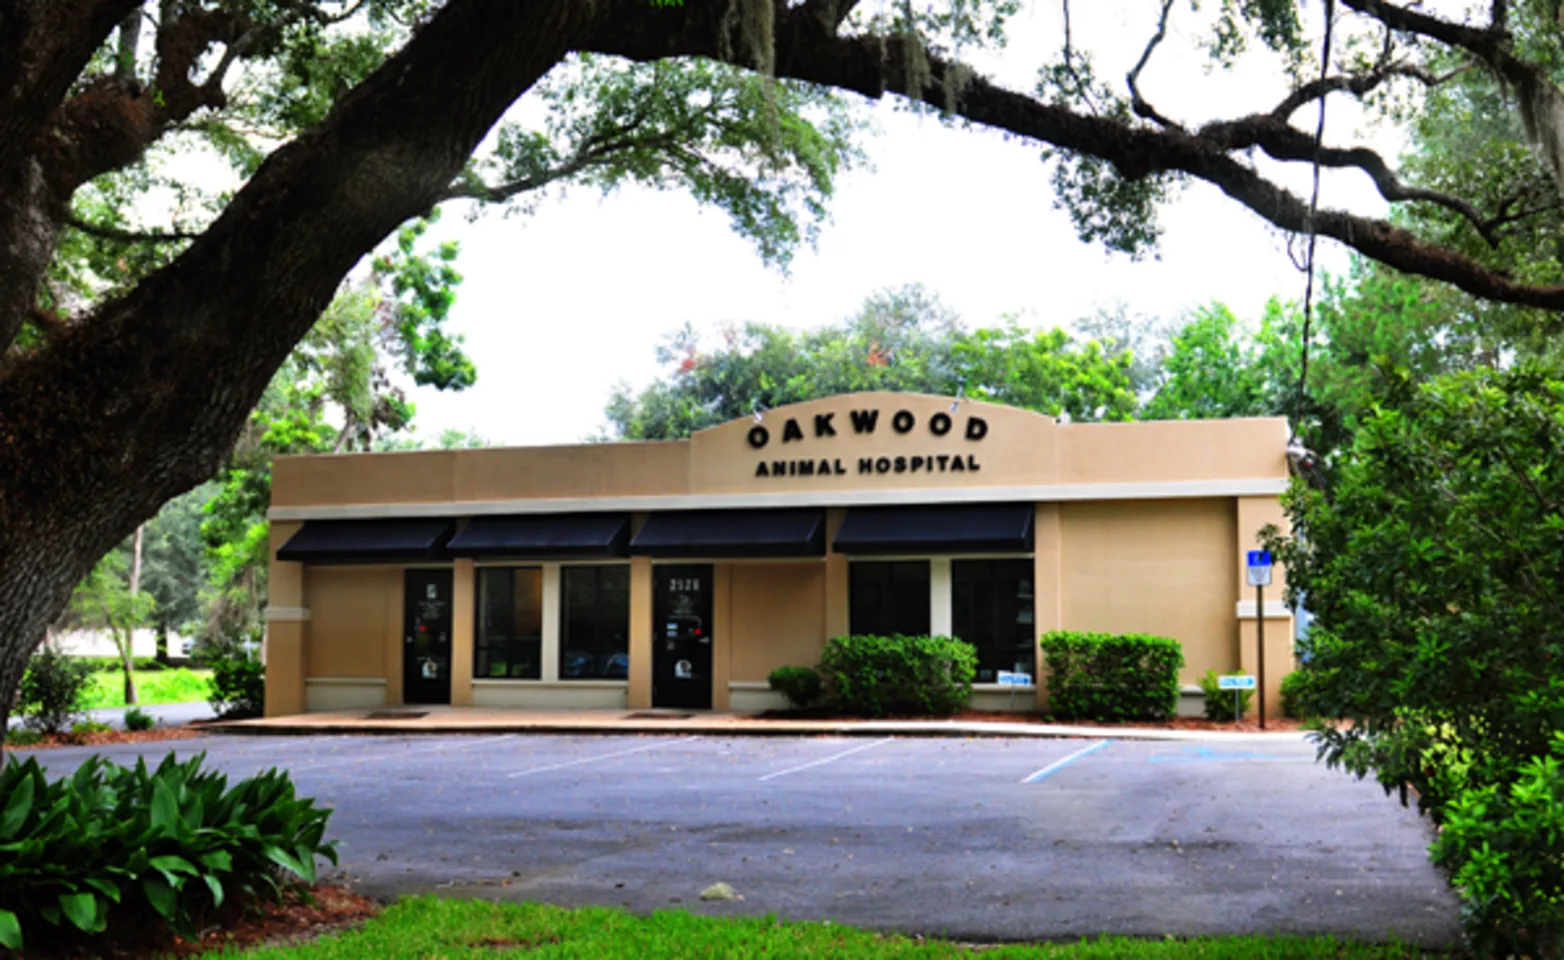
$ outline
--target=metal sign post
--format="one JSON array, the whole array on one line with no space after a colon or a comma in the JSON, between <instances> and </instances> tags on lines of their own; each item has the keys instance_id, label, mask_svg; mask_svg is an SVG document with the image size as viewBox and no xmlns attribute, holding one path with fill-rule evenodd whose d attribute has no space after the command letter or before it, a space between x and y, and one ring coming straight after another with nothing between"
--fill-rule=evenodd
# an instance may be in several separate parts
<instances>
[{"instance_id":1,"label":"metal sign post","mask_svg":"<svg viewBox=\"0 0 1564 960\"><path fill-rule=\"evenodd\" d=\"M1241 690L1254 690L1256 686L1256 677L1247 675L1224 675L1218 677L1218 690L1233 690L1234 704L1235 726L1241 722Z\"/></svg>"},{"instance_id":2,"label":"metal sign post","mask_svg":"<svg viewBox=\"0 0 1564 960\"><path fill-rule=\"evenodd\" d=\"M1258 656L1259 710L1259 727L1264 731L1266 722L1265 701L1265 653L1264 630L1265 613L1263 595L1265 586L1271 584L1272 557L1268 551L1248 551L1247 556L1248 583L1256 587L1256 616Z\"/></svg>"}]
</instances>

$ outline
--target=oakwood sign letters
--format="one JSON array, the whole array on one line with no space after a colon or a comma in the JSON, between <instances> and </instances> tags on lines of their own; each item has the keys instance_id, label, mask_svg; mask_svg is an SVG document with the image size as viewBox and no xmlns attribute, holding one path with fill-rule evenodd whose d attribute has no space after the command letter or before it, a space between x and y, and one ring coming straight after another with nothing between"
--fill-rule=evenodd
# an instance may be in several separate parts
<instances>
[{"instance_id":1,"label":"oakwood sign letters","mask_svg":"<svg viewBox=\"0 0 1564 960\"><path fill-rule=\"evenodd\" d=\"M860 474L917 473L966 473L980 471L981 465L974 453L930 453L856 457L855 471ZM757 461L754 477L782 477L846 475L852 465L839 458L817 455ZM838 423L836 412L815 414L812 419L812 439L827 442L842 430L849 435L874 435L881 426L881 410L852 410L847 413L846 422ZM946 412L936 412L921 425L913 412L903 409L889 416L888 427L893 434L907 439L911 448L923 434L944 439L958 429L956 418ZM783 423L780 440L772 452L789 453L788 444L806 442L805 428L797 418L790 417ZM981 442L988 434L987 420L969 415L960 426L959 436L972 443ZM758 423L747 432L747 442L754 450L766 450L772 442L771 429Z\"/></svg>"}]
</instances>

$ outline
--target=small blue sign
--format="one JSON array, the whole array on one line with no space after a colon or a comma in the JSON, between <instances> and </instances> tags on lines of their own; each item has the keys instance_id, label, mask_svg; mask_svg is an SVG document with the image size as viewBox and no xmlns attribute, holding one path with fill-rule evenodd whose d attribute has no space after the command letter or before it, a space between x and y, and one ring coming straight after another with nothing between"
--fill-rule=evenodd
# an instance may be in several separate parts
<instances>
[{"instance_id":1,"label":"small blue sign","mask_svg":"<svg viewBox=\"0 0 1564 960\"><path fill-rule=\"evenodd\" d=\"M997 673L996 682L1001 685L1028 686L1032 685L1032 678L1030 674L1021 672L999 671Z\"/></svg>"},{"instance_id":2,"label":"small blue sign","mask_svg":"<svg viewBox=\"0 0 1564 960\"><path fill-rule=\"evenodd\" d=\"M1247 556L1247 581L1250 586L1269 586L1271 582L1272 559L1270 553L1263 551L1248 551Z\"/></svg>"},{"instance_id":3,"label":"small blue sign","mask_svg":"<svg viewBox=\"0 0 1564 960\"><path fill-rule=\"evenodd\" d=\"M1256 677L1251 675L1225 675L1218 678L1218 690L1253 690L1257 688Z\"/></svg>"}]
</instances>

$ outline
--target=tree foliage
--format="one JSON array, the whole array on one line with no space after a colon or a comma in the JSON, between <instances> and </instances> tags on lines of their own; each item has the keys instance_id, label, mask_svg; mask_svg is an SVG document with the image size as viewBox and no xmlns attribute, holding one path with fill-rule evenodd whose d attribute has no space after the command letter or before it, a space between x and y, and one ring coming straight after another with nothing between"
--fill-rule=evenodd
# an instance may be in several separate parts
<instances>
[{"instance_id":1,"label":"tree foliage","mask_svg":"<svg viewBox=\"0 0 1564 960\"><path fill-rule=\"evenodd\" d=\"M622 385L614 393L605 412L613 439L669 439L773 407L844 393L876 391L915 392L986 400L1079 420L1114 420L1132 417L1137 403L1131 384L1132 357L1127 351L1106 349L1096 341L1082 341L1061 330L1031 331L1011 319L1000 326L965 331L956 315L927 290L916 284L872 294L857 313L841 322L802 333L757 323L727 330L718 348L704 351L694 330L688 326L669 337L657 354L664 375L637 393Z\"/></svg>"},{"instance_id":2,"label":"tree foliage","mask_svg":"<svg viewBox=\"0 0 1564 960\"><path fill-rule=\"evenodd\" d=\"M1564 727L1564 677L1556 667L1564 648L1557 626L1564 571L1564 457L1564 382L1556 369L1527 362L1515 369L1456 372L1419 386L1389 370L1390 396L1366 415L1328 490L1295 485L1286 505L1300 538L1271 540L1288 569L1290 595L1307 597L1314 619L1299 654L1307 663L1298 694L1307 711L1351 723L1318 725L1325 760L1410 796L1439 823L1459 828L1442 834L1433 851L1466 896L1469 928L1481 953L1553 956L1564 946L1564 875L1559 874L1561 782L1557 776L1557 731Z\"/></svg>"}]
</instances>

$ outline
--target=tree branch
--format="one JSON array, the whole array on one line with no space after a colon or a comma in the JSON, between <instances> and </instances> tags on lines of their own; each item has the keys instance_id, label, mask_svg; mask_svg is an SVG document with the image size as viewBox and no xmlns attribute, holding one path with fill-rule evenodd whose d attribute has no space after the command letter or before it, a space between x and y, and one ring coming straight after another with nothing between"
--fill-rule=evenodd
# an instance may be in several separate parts
<instances>
[{"instance_id":1,"label":"tree branch","mask_svg":"<svg viewBox=\"0 0 1564 960\"><path fill-rule=\"evenodd\" d=\"M1185 131L1145 128L1109 118L1079 114L1070 109L997 87L985 78L973 75L954 111L968 120L1112 163L1121 176L1131 180L1162 173L1182 173L1212 184L1280 229L1301 234L1310 228L1309 204L1229 154L1230 146ZM894 91L937 107L943 105L943 85L951 63L931 56L922 89L907 89L909 76L921 76L905 69L909 53L904 38L869 36L838 38L800 26L777 33L776 75L855 91L872 99ZM1479 298L1551 309L1564 309L1564 288L1526 285L1457 251L1428 242L1384 220L1326 208L1313 218L1316 231L1396 270L1450 283ZM690 2L679 8L622 7L611 22L592 32L580 49L646 61L677 54L717 56L717 46L698 4ZM1301 157L1312 158L1312 139L1294 130L1306 145ZM778 15L792 21L795 10ZM1372 0L1345 0L1359 6Z\"/></svg>"},{"instance_id":2,"label":"tree branch","mask_svg":"<svg viewBox=\"0 0 1564 960\"><path fill-rule=\"evenodd\" d=\"M1136 115L1152 121L1165 128L1180 129L1180 125L1162 115L1142 96L1138 84L1139 77L1157 46L1162 42L1166 35L1169 17L1174 0L1163 0L1158 26L1156 31L1145 47L1139 59L1127 76L1127 82L1131 97L1131 106Z\"/></svg>"},{"instance_id":3,"label":"tree branch","mask_svg":"<svg viewBox=\"0 0 1564 960\"><path fill-rule=\"evenodd\" d=\"M1441 206L1464 217L1490 245L1498 245L1488 221L1469 201L1436 190L1409 186L1402 182L1378 153L1366 147L1344 148L1319 147L1318 162L1323 166L1335 168L1357 168L1368 174L1382 197L1391 202L1421 201ZM1311 162L1317 158L1314 138L1279 120L1272 114L1210 124L1200 130L1198 136L1228 150L1240 150L1258 146L1275 160Z\"/></svg>"},{"instance_id":4,"label":"tree branch","mask_svg":"<svg viewBox=\"0 0 1564 960\"><path fill-rule=\"evenodd\" d=\"M127 230L109 225L93 223L77 216L73 213L68 213L61 219L66 225L99 238L113 241L129 243L169 243L197 239L201 234L178 231L164 232Z\"/></svg>"},{"instance_id":5,"label":"tree branch","mask_svg":"<svg viewBox=\"0 0 1564 960\"><path fill-rule=\"evenodd\" d=\"M1437 75L1420 66L1408 64L1390 64L1365 73L1335 76L1306 83L1292 92L1271 111L1271 116L1279 120L1288 120L1296 111L1309 103L1335 92L1349 92L1360 98L1378 87L1393 76L1409 77L1420 81L1426 87L1435 87L1472 70L1470 65L1457 68Z\"/></svg>"}]
</instances>

